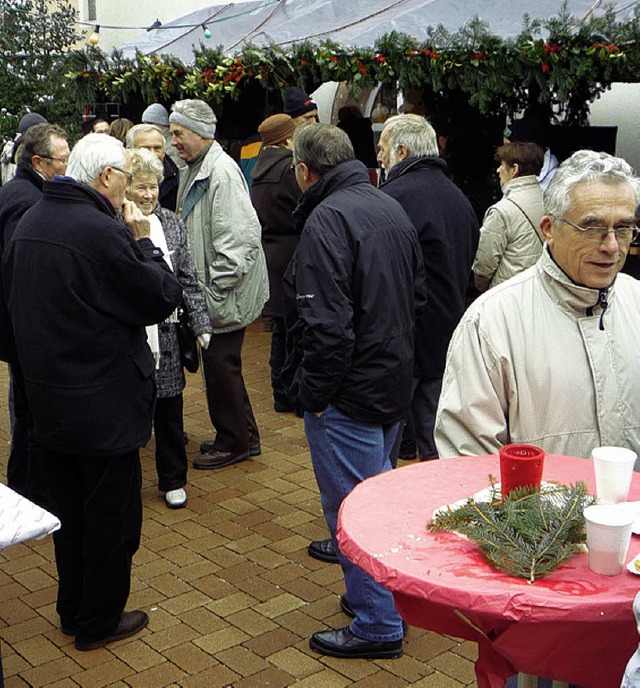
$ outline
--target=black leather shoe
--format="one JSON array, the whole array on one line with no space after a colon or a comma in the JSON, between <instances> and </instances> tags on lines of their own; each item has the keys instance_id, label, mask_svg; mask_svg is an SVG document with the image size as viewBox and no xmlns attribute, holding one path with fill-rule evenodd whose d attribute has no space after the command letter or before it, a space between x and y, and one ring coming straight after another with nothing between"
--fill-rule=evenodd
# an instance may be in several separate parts
<instances>
[{"instance_id":1,"label":"black leather shoe","mask_svg":"<svg viewBox=\"0 0 640 688\"><path fill-rule=\"evenodd\" d=\"M149 622L149 618L147 614L140 610L136 610L128 612L123 612L118 625L111 635L94 641L84 642L76 639L75 644L76 649L80 651L88 651L100 648L111 642L128 638L134 635L147 626Z\"/></svg>"},{"instance_id":2,"label":"black leather shoe","mask_svg":"<svg viewBox=\"0 0 640 688\"><path fill-rule=\"evenodd\" d=\"M311 542L308 547L308 552L309 556L322 561L330 563L338 563L338 558L333 543L331 539Z\"/></svg>"},{"instance_id":3,"label":"black leather shoe","mask_svg":"<svg viewBox=\"0 0 640 688\"><path fill-rule=\"evenodd\" d=\"M355 614L348 599L346 593L340 597L340 607L341 611L351 618L355 618ZM406 634L408 630L408 626L404 620L402 622L403 633Z\"/></svg>"},{"instance_id":4,"label":"black leather shoe","mask_svg":"<svg viewBox=\"0 0 640 688\"><path fill-rule=\"evenodd\" d=\"M340 598L340 610L348 616L355 619L355 614L345 593Z\"/></svg>"},{"instance_id":5,"label":"black leather shoe","mask_svg":"<svg viewBox=\"0 0 640 688\"><path fill-rule=\"evenodd\" d=\"M193 460L193 464L194 468L204 470L222 468L246 460L250 458L250 454L248 450L240 452L222 452L216 450L203 454Z\"/></svg>"},{"instance_id":6,"label":"black leather shoe","mask_svg":"<svg viewBox=\"0 0 640 688\"><path fill-rule=\"evenodd\" d=\"M351 631L349 627L338 629L315 632L310 639L309 644L312 650L324 655L342 658L389 659L398 658L403 654L402 639L390 642L372 641L360 638Z\"/></svg>"},{"instance_id":7,"label":"black leather shoe","mask_svg":"<svg viewBox=\"0 0 640 688\"><path fill-rule=\"evenodd\" d=\"M260 440L251 439L249 447L249 455L252 457L261 455L261 447ZM220 451L215 448L215 441L204 441L200 446L200 453L202 454Z\"/></svg>"}]
</instances>

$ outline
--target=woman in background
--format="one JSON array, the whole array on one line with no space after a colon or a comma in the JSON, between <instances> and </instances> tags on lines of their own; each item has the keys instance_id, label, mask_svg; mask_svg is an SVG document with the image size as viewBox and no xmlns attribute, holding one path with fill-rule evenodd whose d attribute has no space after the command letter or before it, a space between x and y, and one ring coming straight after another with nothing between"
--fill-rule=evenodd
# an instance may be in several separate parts
<instances>
[{"instance_id":1,"label":"woman in background","mask_svg":"<svg viewBox=\"0 0 640 688\"><path fill-rule=\"evenodd\" d=\"M479 245L473 267L476 288L480 291L485 291L533 265L539 259L544 241L539 225L544 214L542 189L537 177L543 165L544 153L541 147L533 143L515 142L500 146L495 153L500 164L497 170L504 197L487 210L480 231Z\"/></svg>"}]
</instances>

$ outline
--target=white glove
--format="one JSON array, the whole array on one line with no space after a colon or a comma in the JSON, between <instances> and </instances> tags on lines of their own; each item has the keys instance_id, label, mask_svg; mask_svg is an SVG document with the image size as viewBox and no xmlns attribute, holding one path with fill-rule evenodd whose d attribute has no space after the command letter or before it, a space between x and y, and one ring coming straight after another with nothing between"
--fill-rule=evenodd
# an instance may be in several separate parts
<instances>
[{"instance_id":1,"label":"white glove","mask_svg":"<svg viewBox=\"0 0 640 688\"><path fill-rule=\"evenodd\" d=\"M198 341L202 349L208 349L211 339L211 334L209 333L205 333L198 335Z\"/></svg>"}]
</instances>

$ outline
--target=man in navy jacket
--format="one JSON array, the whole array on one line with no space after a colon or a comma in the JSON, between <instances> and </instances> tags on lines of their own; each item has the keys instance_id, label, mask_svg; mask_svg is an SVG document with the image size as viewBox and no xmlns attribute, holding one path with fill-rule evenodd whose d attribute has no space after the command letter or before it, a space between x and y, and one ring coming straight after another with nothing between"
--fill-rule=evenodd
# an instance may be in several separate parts
<instances>
[{"instance_id":1,"label":"man in navy jacket","mask_svg":"<svg viewBox=\"0 0 640 688\"><path fill-rule=\"evenodd\" d=\"M23 216L5 250L3 273L9 312L13 323L17 353L23 372L37 440L44 448L54 514L60 518L62 528L53 535L59 581L57 607L64 633L75 634L77 650L92 650L139 632L149 621L143 611L124 612L130 589L131 559L139 545L142 517L139 448L149 440L155 399L154 362L143 327L165 320L180 302L181 288L149 236L149 222L133 204L123 199L132 174L128 153L116 139L102 134L88 134L72 149L67 174L44 183L42 200ZM126 226L116 220L116 212L122 207Z\"/></svg>"},{"instance_id":2,"label":"man in navy jacket","mask_svg":"<svg viewBox=\"0 0 640 688\"><path fill-rule=\"evenodd\" d=\"M349 627L313 633L310 648L325 655L347 658L396 658L402 654L403 622L394 606L392 594L338 551L336 540L337 515L341 502L361 480L391 469L390 452L410 403L415 316L424 299L424 274L416 230L398 203L371 186L366 168L356 158L346 133L331 125L313 124L295 130L293 162L298 183L303 192L294 216L303 234L285 276L285 316L287 323L287 363L291 397L299 411L304 412L305 430L327 524L344 574L347 593L341 605L356 617Z\"/></svg>"}]
</instances>

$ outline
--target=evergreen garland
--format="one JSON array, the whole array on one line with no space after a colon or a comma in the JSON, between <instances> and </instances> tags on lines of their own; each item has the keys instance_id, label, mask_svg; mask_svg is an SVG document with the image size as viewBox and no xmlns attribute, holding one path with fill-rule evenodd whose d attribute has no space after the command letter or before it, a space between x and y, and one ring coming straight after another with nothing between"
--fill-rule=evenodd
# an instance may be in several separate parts
<instances>
[{"instance_id":1,"label":"evergreen garland","mask_svg":"<svg viewBox=\"0 0 640 688\"><path fill-rule=\"evenodd\" d=\"M580 482L570 486L550 485L541 491L526 487L512 491L503 502L492 478L493 491L489 502L476 502L472 496L462 507L439 513L427 527L433 531L455 531L475 542L488 561L498 569L516 577L525 578L532 582L552 572L562 563L583 549L586 538L583 510L595 502L595 498L587 494L586 483Z\"/></svg>"}]
</instances>

